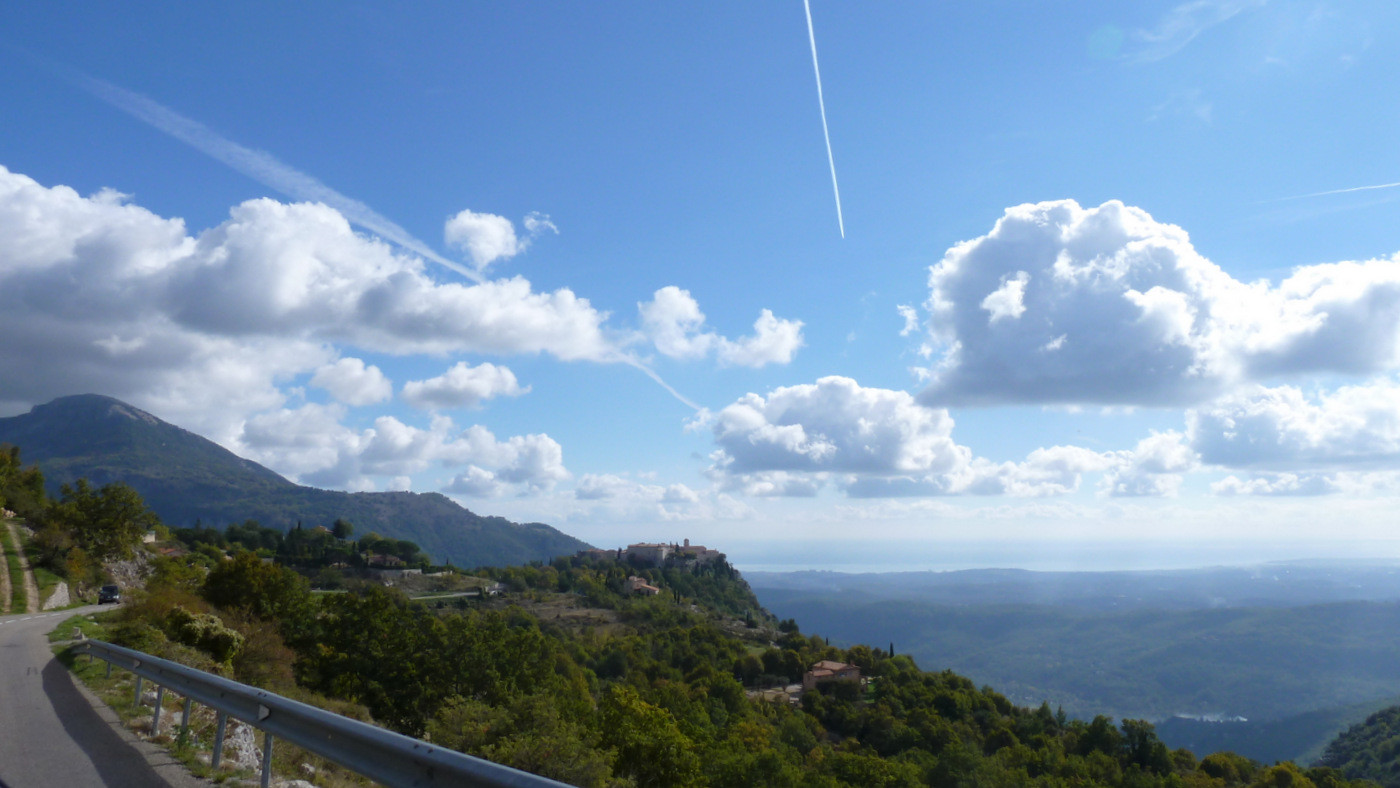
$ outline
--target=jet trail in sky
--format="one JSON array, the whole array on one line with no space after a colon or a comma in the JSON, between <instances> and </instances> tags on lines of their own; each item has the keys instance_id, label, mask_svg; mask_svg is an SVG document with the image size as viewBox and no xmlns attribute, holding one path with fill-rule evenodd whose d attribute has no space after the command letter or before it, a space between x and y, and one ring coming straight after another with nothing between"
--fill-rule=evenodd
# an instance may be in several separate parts
<instances>
[{"instance_id":1,"label":"jet trail in sky","mask_svg":"<svg viewBox=\"0 0 1400 788\"><path fill-rule=\"evenodd\" d=\"M361 202L340 193L311 176L287 165L267 153L247 148L223 137L197 121L183 116L145 96L101 80L70 71L69 75L78 84L102 100L208 155L260 183L294 199L321 202L337 210L352 223L425 258L444 266L478 283L485 281L482 275L437 253L406 230ZM626 353L616 352L601 360L623 363L640 370L682 403L698 412L701 408L668 384L646 364Z\"/></svg>"},{"instance_id":2,"label":"jet trail in sky","mask_svg":"<svg viewBox=\"0 0 1400 788\"><path fill-rule=\"evenodd\" d=\"M832 179L841 238L844 238L844 225L836 173L826 116L812 20L810 9L810 0L804 0L809 37L818 92L819 104Z\"/></svg>"},{"instance_id":3,"label":"jet trail in sky","mask_svg":"<svg viewBox=\"0 0 1400 788\"><path fill-rule=\"evenodd\" d=\"M643 362L628 354L619 352L608 360L613 360L634 367L658 384L676 399L698 413L706 410L683 395L670 385L653 370Z\"/></svg>"},{"instance_id":4,"label":"jet trail in sky","mask_svg":"<svg viewBox=\"0 0 1400 788\"><path fill-rule=\"evenodd\" d=\"M1275 201L1282 201L1302 199L1325 196L1366 191L1387 189L1400 187L1400 182L1393 182L1382 184L1345 188L1279 198Z\"/></svg>"},{"instance_id":5,"label":"jet trail in sky","mask_svg":"<svg viewBox=\"0 0 1400 788\"><path fill-rule=\"evenodd\" d=\"M267 153L245 147L223 137L207 127L168 108L145 96L96 78L70 72L74 81L100 99L204 153L262 184L296 200L321 202L337 210L352 223L423 257L448 268L476 282L484 281L481 275L467 267L443 257L399 225L378 213L364 203L342 194L311 176L295 169Z\"/></svg>"}]
</instances>

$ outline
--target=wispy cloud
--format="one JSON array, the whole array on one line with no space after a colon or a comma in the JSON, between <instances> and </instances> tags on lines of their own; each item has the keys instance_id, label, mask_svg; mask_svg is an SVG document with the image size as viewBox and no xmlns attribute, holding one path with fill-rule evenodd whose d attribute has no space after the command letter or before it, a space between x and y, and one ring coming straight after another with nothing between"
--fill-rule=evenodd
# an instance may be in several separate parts
<instances>
[{"instance_id":1,"label":"wispy cloud","mask_svg":"<svg viewBox=\"0 0 1400 788\"><path fill-rule=\"evenodd\" d=\"M1211 124L1213 108L1211 102L1205 100L1200 89L1177 91L1161 103L1153 107L1148 117L1149 121L1154 122L1169 117L1188 117L1207 125Z\"/></svg>"},{"instance_id":2,"label":"wispy cloud","mask_svg":"<svg viewBox=\"0 0 1400 788\"><path fill-rule=\"evenodd\" d=\"M1334 195L1368 191L1383 190L1400 187L1400 181L1381 184L1343 188L1278 198L1267 202L1274 202L1303 199Z\"/></svg>"},{"instance_id":3,"label":"wispy cloud","mask_svg":"<svg viewBox=\"0 0 1400 788\"><path fill-rule=\"evenodd\" d=\"M1164 16L1153 29L1136 30L1131 37L1138 45L1137 51L1129 55L1130 59L1139 62L1155 62L1171 56L1180 51L1205 30L1227 21L1241 13L1265 5L1269 0L1192 0L1175 7Z\"/></svg>"},{"instance_id":4,"label":"wispy cloud","mask_svg":"<svg viewBox=\"0 0 1400 788\"><path fill-rule=\"evenodd\" d=\"M352 223L408 250L477 282L484 281L480 274L439 254L399 225L366 205L335 190L315 178L288 165L265 152L248 148L218 134L201 123L178 113L143 95L102 80L74 72L69 73L74 82L100 99L217 160L260 183L296 200L319 202L337 210Z\"/></svg>"},{"instance_id":5,"label":"wispy cloud","mask_svg":"<svg viewBox=\"0 0 1400 788\"><path fill-rule=\"evenodd\" d=\"M819 104L832 179L841 237L844 238L844 225L834 160L825 111L822 87L809 0L804 0L809 37L818 92Z\"/></svg>"}]
</instances>

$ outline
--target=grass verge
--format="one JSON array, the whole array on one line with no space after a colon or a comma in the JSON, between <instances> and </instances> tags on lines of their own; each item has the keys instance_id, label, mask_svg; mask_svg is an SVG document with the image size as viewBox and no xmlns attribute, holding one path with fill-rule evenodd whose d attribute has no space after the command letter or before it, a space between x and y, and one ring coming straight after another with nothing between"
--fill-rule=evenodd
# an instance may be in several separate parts
<instances>
[{"instance_id":1,"label":"grass verge","mask_svg":"<svg viewBox=\"0 0 1400 788\"><path fill-rule=\"evenodd\" d=\"M26 612L28 603L23 574L16 545L12 537L12 532L7 523L0 523L0 541L3 545L10 579L11 589L10 609L12 613L21 613Z\"/></svg>"},{"instance_id":2,"label":"grass verge","mask_svg":"<svg viewBox=\"0 0 1400 788\"><path fill-rule=\"evenodd\" d=\"M145 740L163 747L197 777L219 783L232 780L257 780L257 770L232 768L232 743L226 744L223 766L217 771L210 766L213 741L217 725L215 711L193 703L188 734L180 736L180 723L184 699L172 692L165 693L159 734L151 738L150 733L154 712L155 686L145 681L140 704L135 703L135 676L124 670L114 667L108 676L107 663L75 653L67 643L76 627L86 638L108 640L108 624L116 620L117 610L91 614L70 616L49 634L56 658L118 715L123 725ZM296 778L332 788L358 788L372 783L288 742L277 741L273 753L273 772L280 779ZM260 732L255 732L256 745L261 748L263 739ZM230 743L235 723L230 719Z\"/></svg>"},{"instance_id":3,"label":"grass verge","mask_svg":"<svg viewBox=\"0 0 1400 788\"><path fill-rule=\"evenodd\" d=\"M41 607L48 600L56 586L64 579L47 568L38 565L37 556L37 550L32 533L27 529L21 529L21 548L27 557L30 570L34 577L39 593L39 603Z\"/></svg>"},{"instance_id":4,"label":"grass verge","mask_svg":"<svg viewBox=\"0 0 1400 788\"><path fill-rule=\"evenodd\" d=\"M190 731L183 741L179 740L179 718L183 700L173 693L166 693L162 707L162 729L158 736L151 738L149 732L154 713L152 694L155 688L148 682L144 683L141 703L135 703L135 676L116 667L109 671L106 662L77 653L65 641L72 639L73 629L80 629L86 638L108 640L108 625L115 617L116 611L70 616L48 635L57 659L119 717L123 725L145 739L161 745L198 777L216 782L239 778L256 779L256 774L249 770L210 769L207 752L211 748L215 723L212 711L199 707L192 715Z\"/></svg>"},{"instance_id":5,"label":"grass verge","mask_svg":"<svg viewBox=\"0 0 1400 788\"><path fill-rule=\"evenodd\" d=\"M65 578L46 567L39 565L35 541L26 528L21 533L25 535L23 548L28 559L29 568L39 591L40 607L49 601L56 587L61 583L67 582ZM69 584L70 603L55 610L87 605L96 601L95 595L90 591L87 599L78 596L75 586Z\"/></svg>"},{"instance_id":6,"label":"grass verge","mask_svg":"<svg viewBox=\"0 0 1400 788\"><path fill-rule=\"evenodd\" d=\"M72 633L75 628L80 629L85 638L104 640L107 638L107 624L117 611L109 611L82 615L74 615L65 620L51 631L48 636L49 642L54 643L72 639Z\"/></svg>"},{"instance_id":7,"label":"grass verge","mask_svg":"<svg viewBox=\"0 0 1400 788\"><path fill-rule=\"evenodd\" d=\"M39 591L41 608L43 603L48 601L55 588L63 579L49 569L35 565L31 558L30 567Z\"/></svg>"}]
</instances>

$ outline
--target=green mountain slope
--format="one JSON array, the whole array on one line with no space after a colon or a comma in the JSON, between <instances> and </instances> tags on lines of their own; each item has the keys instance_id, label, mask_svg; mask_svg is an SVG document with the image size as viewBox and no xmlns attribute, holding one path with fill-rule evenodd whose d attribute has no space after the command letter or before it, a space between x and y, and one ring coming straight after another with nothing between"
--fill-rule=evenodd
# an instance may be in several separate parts
<instances>
[{"instance_id":1,"label":"green mountain slope","mask_svg":"<svg viewBox=\"0 0 1400 788\"><path fill-rule=\"evenodd\" d=\"M763 605L781 618L793 618L829 634L836 643L889 642L931 669L948 668L998 688L1017 704L1034 706L1045 700L1077 717L1098 714L1165 721L1159 734L1170 747L1193 745L1205 751L1223 747L1262 760L1314 753L1342 727L1364 717L1367 706L1400 694L1400 602L1359 601L1290 607L1102 612L1043 605L933 605L910 600L876 600L849 592L840 596L754 586ZM1174 715L1221 718L1217 724L1173 720Z\"/></svg>"},{"instance_id":2,"label":"green mountain slope","mask_svg":"<svg viewBox=\"0 0 1400 788\"><path fill-rule=\"evenodd\" d=\"M300 486L197 435L112 398L93 394L58 398L23 415L0 420L0 443L19 446L24 463L38 463L52 493L62 484L85 478L97 485L121 480L136 489L163 521L172 526L192 526L197 520L216 526L253 519L268 527L288 528L297 524L328 525L339 517L351 521L361 535L374 531L384 536L414 541L436 560L467 566L519 564L572 553L588 545L542 523L516 524L499 517L481 517L437 493L347 493Z\"/></svg>"},{"instance_id":3,"label":"green mountain slope","mask_svg":"<svg viewBox=\"0 0 1400 788\"><path fill-rule=\"evenodd\" d=\"M1319 763L1340 770L1349 777L1370 779L1387 788L1400 788L1400 706L1395 706L1373 714L1363 722L1353 726L1335 739L1327 748Z\"/></svg>"},{"instance_id":4,"label":"green mountain slope","mask_svg":"<svg viewBox=\"0 0 1400 788\"><path fill-rule=\"evenodd\" d=\"M1394 697L1400 689L1400 603L1357 601L1287 608L1240 608L1178 611L1148 610L1100 613L1037 605L971 605L959 607L782 592L754 585L760 601L777 616L812 623L839 642L896 642L900 650L935 668L947 667L997 687L1018 703L1037 706L1043 699L1078 716L1097 713L1162 720L1178 714L1265 720Z\"/></svg>"},{"instance_id":5,"label":"green mountain slope","mask_svg":"<svg viewBox=\"0 0 1400 788\"><path fill-rule=\"evenodd\" d=\"M1307 712L1282 719L1240 722L1212 721L1176 717L1157 724L1158 736L1171 747L1181 747L1200 753L1223 751L1236 752L1265 763L1287 760L1306 765L1318 762L1328 745L1349 728L1379 710L1392 705L1399 699L1393 697L1384 700Z\"/></svg>"}]
</instances>

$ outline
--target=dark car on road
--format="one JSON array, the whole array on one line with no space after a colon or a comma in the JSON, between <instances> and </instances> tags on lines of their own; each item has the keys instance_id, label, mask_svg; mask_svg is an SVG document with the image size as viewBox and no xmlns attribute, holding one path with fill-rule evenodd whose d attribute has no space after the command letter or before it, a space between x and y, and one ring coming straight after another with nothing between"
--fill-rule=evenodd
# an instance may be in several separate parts
<instances>
[{"instance_id":1,"label":"dark car on road","mask_svg":"<svg viewBox=\"0 0 1400 788\"><path fill-rule=\"evenodd\" d=\"M98 598L99 604L114 603L120 603L121 599L121 594L118 585L105 585L100 589Z\"/></svg>"}]
</instances>

